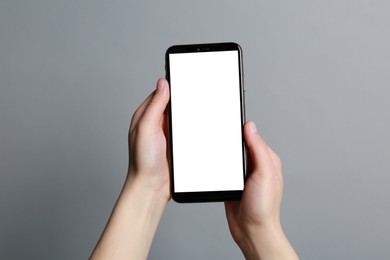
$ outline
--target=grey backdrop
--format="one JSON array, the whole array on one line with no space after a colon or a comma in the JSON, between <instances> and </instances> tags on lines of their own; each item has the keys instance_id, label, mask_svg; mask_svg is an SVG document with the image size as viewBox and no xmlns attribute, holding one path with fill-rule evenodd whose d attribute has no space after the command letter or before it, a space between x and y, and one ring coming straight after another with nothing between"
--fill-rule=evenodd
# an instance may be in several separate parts
<instances>
[{"instance_id":1,"label":"grey backdrop","mask_svg":"<svg viewBox=\"0 0 390 260\"><path fill-rule=\"evenodd\" d=\"M153 90L157 78L164 76L164 52L170 45L184 43L235 41L242 45L244 51L247 97L247 118L254 120L265 139L280 155L284 163L285 189L282 211L282 220L285 231L302 259L388 259L390 254L389 160L390 156L390 33L390 2L385 0L275 1L78 1L13 1L1 0L0 8L0 259L84 259L88 257L102 231L125 178L127 166L127 133L131 115L145 97ZM241 253L230 237L222 203L183 205L170 202L157 232L149 257L153 259L243 259Z\"/></svg>"}]
</instances>

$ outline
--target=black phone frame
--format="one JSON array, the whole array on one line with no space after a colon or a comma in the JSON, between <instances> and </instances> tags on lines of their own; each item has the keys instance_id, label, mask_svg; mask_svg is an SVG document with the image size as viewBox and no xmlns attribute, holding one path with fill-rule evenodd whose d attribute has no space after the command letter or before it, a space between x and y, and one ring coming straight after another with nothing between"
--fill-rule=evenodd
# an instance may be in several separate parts
<instances>
[{"instance_id":1,"label":"black phone frame","mask_svg":"<svg viewBox=\"0 0 390 260\"><path fill-rule=\"evenodd\" d=\"M175 45L168 48L165 54L165 64L166 78L170 86L170 77L169 54L180 53L205 52L226 51L233 50L238 51L240 90L241 120L242 152L243 158L243 178L245 184L247 163L246 148L243 130L246 119L245 116L245 95L244 80L243 65L242 58L243 60L242 48L237 43L231 42L223 42L221 43L186 44L184 45ZM172 132L171 101L170 99L167 108L169 125L168 123L168 142L170 178L170 187L173 200L180 203L199 202L215 202L235 200L240 200L242 195L243 190L213 191L185 192L175 192L174 185L173 149L172 140Z\"/></svg>"}]
</instances>

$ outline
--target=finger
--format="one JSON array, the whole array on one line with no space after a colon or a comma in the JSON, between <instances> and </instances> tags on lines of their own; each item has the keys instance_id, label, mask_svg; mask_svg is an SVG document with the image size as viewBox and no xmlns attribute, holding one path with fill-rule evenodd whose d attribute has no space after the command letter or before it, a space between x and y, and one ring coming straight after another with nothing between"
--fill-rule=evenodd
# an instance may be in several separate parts
<instances>
[{"instance_id":1,"label":"finger","mask_svg":"<svg viewBox=\"0 0 390 260\"><path fill-rule=\"evenodd\" d=\"M268 146L265 142L260 136L257 132L256 125L252 121L248 121L244 127L244 134L247 147L251 157L252 163L253 173L258 172L266 174L266 173L275 171L275 169L271 157Z\"/></svg>"},{"instance_id":2,"label":"finger","mask_svg":"<svg viewBox=\"0 0 390 260\"><path fill-rule=\"evenodd\" d=\"M168 103L169 99L169 95L168 82L164 79L158 79L156 90L152 96L150 101L145 110L142 116L139 120L139 123L144 123L148 126L154 126L152 127L160 126L161 119Z\"/></svg>"},{"instance_id":3,"label":"finger","mask_svg":"<svg viewBox=\"0 0 390 260\"><path fill-rule=\"evenodd\" d=\"M142 103L137 109L134 114L132 118L130 126L130 131L128 132L131 132L135 126L136 126L139 120L145 111L151 100L153 96L155 91L153 91Z\"/></svg>"}]
</instances>

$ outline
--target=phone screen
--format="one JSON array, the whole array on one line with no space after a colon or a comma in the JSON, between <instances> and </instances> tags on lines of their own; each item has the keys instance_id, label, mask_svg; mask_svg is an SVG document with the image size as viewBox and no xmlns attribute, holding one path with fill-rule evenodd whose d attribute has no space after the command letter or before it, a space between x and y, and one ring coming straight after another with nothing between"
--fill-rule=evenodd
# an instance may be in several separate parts
<instances>
[{"instance_id":1,"label":"phone screen","mask_svg":"<svg viewBox=\"0 0 390 260\"><path fill-rule=\"evenodd\" d=\"M171 100L171 140L172 166L174 174L174 192L242 191L244 187L245 161L245 150L243 142L242 126L244 119L242 99L240 63L240 54L238 50L228 50L226 51L217 51L174 53L169 54L169 64Z\"/></svg>"}]
</instances>

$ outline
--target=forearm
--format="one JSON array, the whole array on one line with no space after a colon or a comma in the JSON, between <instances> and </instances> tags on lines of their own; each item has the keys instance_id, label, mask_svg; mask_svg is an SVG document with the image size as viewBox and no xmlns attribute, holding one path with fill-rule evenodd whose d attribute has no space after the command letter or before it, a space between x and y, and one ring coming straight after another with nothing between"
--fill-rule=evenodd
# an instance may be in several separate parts
<instances>
[{"instance_id":1,"label":"forearm","mask_svg":"<svg viewBox=\"0 0 390 260\"><path fill-rule=\"evenodd\" d=\"M267 227L262 230L258 230L259 232L252 233L249 237L244 238L239 244L239 246L244 254L246 259L250 260L267 259L289 259L287 260L299 259L299 258L280 227L271 228Z\"/></svg>"},{"instance_id":2,"label":"forearm","mask_svg":"<svg viewBox=\"0 0 390 260\"><path fill-rule=\"evenodd\" d=\"M158 224L166 206L167 202L156 190L150 189L145 181L140 178L134 178L128 180L118 199L107 225L94 251L91 256L91 259L146 259Z\"/></svg>"}]
</instances>

